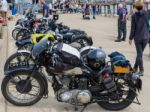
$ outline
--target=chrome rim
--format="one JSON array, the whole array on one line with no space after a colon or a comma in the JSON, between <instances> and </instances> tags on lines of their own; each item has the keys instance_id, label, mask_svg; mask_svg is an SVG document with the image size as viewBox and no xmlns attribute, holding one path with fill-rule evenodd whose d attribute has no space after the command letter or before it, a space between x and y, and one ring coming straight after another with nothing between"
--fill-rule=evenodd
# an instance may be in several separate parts
<instances>
[{"instance_id":1,"label":"chrome rim","mask_svg":"<svg viewBox=\"0 0 150 112\"><path fill-rule=\"evenodd\" d=\"M6 86L6 91L8 96L14 101L20 103L29 103L37 99L38 96L39 98L40 90L40 85L38 81L33 77L29 77L31 78L29 79L28 75L20 74L22 75L18 75L9 80L9 81ZM22 84L20 82L22 81L26 81L26 83ZM30 82L30 84L29 84L28 82ZM30 85L30 87L28 86ZM19 88L21 89L18 89Z\"/></svg>"},{"instance_id":2,"label":"chrome rim","mask_svg":"<svg viewBox=\"0 0 150 112\"><path fill-rule=\"evenodd\" d=\"M127 82L126 82L122 79L118 79L117 83L118 85L117 86L117 90L114 94L114 97L113 97L109 99L109 103L116 104L120 103L126 100L123 99L127 99L128 95L129 95L129 91L131 91L129 86Z\"/></svg>"}]
</instances>

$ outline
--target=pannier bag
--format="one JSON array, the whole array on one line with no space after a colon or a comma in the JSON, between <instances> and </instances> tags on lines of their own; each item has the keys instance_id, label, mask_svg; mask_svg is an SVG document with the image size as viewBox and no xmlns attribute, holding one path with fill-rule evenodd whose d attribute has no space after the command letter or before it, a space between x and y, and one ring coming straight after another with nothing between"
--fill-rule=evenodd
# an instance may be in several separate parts
<instances>
[{"instance_id":1,"label":"pannier bag","mask_svg":"<svg viewBox=\"0 0 150 112\"><path fill-rule=\"evenodd\" d=\"M109 55L108 55L110 58L111 63L112 67L114 73L126 73L126 74L130 72L130 62L126 59L124 55L118 52L114 52L112 53Z\"/></svg>"}]
</instances>

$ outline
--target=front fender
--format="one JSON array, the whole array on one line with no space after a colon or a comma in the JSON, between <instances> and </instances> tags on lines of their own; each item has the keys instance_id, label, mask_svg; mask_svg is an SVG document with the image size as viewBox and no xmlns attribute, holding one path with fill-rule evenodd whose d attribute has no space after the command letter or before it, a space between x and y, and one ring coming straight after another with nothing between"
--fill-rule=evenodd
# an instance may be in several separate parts
<instances>
[{"instance_id":1,"label":"front fender","mask_svg":"<svg viewBox=\"0 0 150 112\"><path fill-rule=\"evenodd\" d=\"M24 71L28 71L32 73L32 72L34 68L33 66L28 66L30 67L18 67L5 71L4 74L6 76L10 76L16 73L17 72Z\"/></svg>"},{"instance_id":2,"label":"front fender","mask_svg":"<svg viewBox=\"0 0 150 112\"><path fill-rule=\"evenodd\" d=\"M27 50L19 50L16 52L21 53L26 53L31 54L31 51Z\"/></svg>"},{"instance_id":3,"label":"front fender","mask_svg":"<svg viewBox=\"0 0 150 112\"><path fill-rule=\"evenodd\" d=\"M29 39L19 40L15 41L17 42L15 43L18 48L23 46L27 44L32 44L30 37Z\"/></svg>"},{"instance_id":4,"label":"front fender","mask_svg":"<svg viewBox=\"0 0 150 112\"><path fill-rule=\"evenodd\" d=\"M22 30L26 30L26 31L30 32L30 30L28 28L24 27L22 27L21 32Z\"/></svg>"}]
</instances>

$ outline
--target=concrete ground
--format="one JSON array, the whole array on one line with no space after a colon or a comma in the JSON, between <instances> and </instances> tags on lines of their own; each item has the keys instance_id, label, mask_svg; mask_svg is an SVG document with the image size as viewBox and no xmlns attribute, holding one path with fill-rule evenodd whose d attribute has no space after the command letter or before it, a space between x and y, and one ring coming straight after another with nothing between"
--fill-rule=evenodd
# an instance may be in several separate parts
<instances>
[{"instance_id":1,"label":"concrete ground","mask_svg":"<svg viewBox=\"0 0 150 112\"><path fill-rule=\"evenodd\" d=\"M115 18L97 17L96 20L90 19L92 20L82 20L82 15L78 14L63 14L65 15L60 15L60 17L59 21L61 22L65 25L69 26L72 28L80 29L86 31L89 36L92 36L94 42L94 46L99 47L100 45L107 54L108 54L114 51L119 51L123 53L131 62L133 64L134 64L136 53L135 49L134 44L130 47L128 43L128 38L126 42L116 43L113 41L116 39L117 35L117 19ZM0 92L0 112L74 112L73 106L69 105L70 104L61 103L57 102L55 98L54 97L53 91L49 83L49 98L47 99L43 99L35 105L27 107L18 107L11 104L5 101ZM150 101L149 97L150 93L150 76L149 72L150 66L150 58L148 58L149 49L147 47L144 53L144 59L145 73L143 78L142 76L143 84L143 88L139 95L139 99L141 103L141 105L132 104L132 105L125 109L120 112L150 112L150 108L149 107ZM1 73L0 78L0 84L4 76L3 75L3 67L4 63L8 56L15 52L16 52L16 47L15 49L14 41L11 36L11 32L14 27L15 22L14 21L10 21L8 25L8 27L4 27L3 29L4 35L3 34L3 39L0 39L0 69ZM108 112L95 104L92 104L85 109L85 112ZM128 22L128 33L129 35L130 26L130 22Z\"/></svg>"}]
</instances>

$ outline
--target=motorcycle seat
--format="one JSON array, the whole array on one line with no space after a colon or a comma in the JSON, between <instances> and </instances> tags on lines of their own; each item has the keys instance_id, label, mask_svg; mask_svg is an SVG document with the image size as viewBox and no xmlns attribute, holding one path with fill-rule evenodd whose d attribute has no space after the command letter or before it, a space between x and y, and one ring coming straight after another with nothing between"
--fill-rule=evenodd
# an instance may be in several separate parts
<instances>
[{"instance_id":1,"label":"motorcycle seat","mask_svg":"<svg viewBox=\"0 0 150 112\"><path fill-rule=\"evenodd\" d=\"M71 33L65 33L67 34L62 34L62 35L64 39L71 38L73 37L73 34Z\"/></svg>"}]
</instances>

